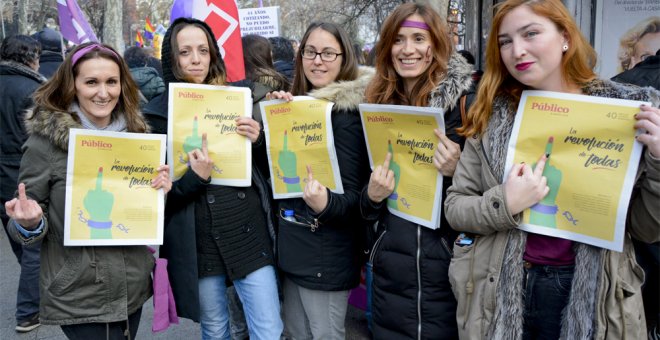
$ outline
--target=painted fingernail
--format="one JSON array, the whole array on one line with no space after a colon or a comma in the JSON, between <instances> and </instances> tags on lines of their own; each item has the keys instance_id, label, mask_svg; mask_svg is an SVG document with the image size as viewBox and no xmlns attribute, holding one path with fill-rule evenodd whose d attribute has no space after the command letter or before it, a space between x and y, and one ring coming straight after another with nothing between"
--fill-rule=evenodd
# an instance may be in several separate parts
<instances>
[{"instance_id":1,"label":"painted fingernail","mask_svg":"<svg viewBox=\"0 0 660 340\"><path fill-rule=\"evenodd\" d=\"M546 158L546 159L550 157L550 154L548 153L545 154Z\"/></svg>"}]
</instances>

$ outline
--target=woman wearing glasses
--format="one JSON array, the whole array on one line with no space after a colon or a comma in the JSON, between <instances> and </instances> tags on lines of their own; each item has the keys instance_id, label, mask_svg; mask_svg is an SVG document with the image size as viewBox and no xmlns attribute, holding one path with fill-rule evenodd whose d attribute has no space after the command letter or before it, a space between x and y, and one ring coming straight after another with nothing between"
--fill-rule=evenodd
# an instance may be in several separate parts
<instances>
[{"instance_id":1,"label":"woman wearing glasses","mask_svg":"<svg viewBox=\"0 0 660 340\"><path fill-rule=\"evenodd\" d=\"M360 189L367 183L369 176L369 165L358 109L373 71L366 69L358 69L355 54L346 33L337 25L330 23L313 23L308 28L300 44L300 51L297 55L292 92L272 92L269 97L291 100L294 95L307 95L334 102L331 121L344 194L334 194L308 174L306 183L300 182L304 193L303 198L279 200L278 263L283 273L283 310L286 335L294 339L345 339L344 321L347 308L349 290L357 286L362 262L361 257L364 233L366 229L358 208ZM297 223L283 219L283 210L294 210ZM303 222L311 222L314 227Z\"/></svg>"}]
</instances>

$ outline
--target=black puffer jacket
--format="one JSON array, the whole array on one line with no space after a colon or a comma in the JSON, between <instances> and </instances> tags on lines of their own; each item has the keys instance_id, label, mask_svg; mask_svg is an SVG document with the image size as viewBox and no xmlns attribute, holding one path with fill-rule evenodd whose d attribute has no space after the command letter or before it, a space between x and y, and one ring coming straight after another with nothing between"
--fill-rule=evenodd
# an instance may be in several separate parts
<instances>
[{"instance_id":1,"label":"black puffer jacket","mask_svg":"<svg viewBox=\"0 0 660 340\"><path fill-rule=\"evenodd\" d=\"M329 100L335 103L331 116L335 147L343 186L344 194L329 193L328 205L324 211L317 215L308 207L302 198L279 200L278 264L286 276L300 286L310 289L328 291L348 290L356 286L359 281L364 236L367 228L359 213L359 197L361 188L368 182L370 172L369 163L358 107L363 100L364 91L373 74L372 69L362 68L358 79L353 81L334 83L310 93L312 97ZM282 218L284 209L293 209L299 222L290 222Z\"/></svg>"},{"instance_id":2,"label":"black puffer jacket","mask_svg":"<svg viewBox=\"0 0 660 340\"><path fill-rule=\"evenodd\" d=\"M433 230L390 214L385 203L375 204L368 198L365 186L361 196L361 210L363 217L369 220L379 220L379 236L373 248L371 256L373 267L373 292L372 299L373 321L373 334L375 339L457 339L456 316L456 303L448 278L448 270L452 254L450 249L456 234L451 228L442 213L439 229ZM454 130L462 125L459 99L463 95L467 95L467 103L471 102L474 93L471 75L472 68L459 54L453 54L449 61L447 75L432 93L429 106L442 108L445 112L444 118L447 136L462 147L465 141ZM452 177L443 177L443 203L446 190L451 184Z\"/></svg>"},{"instance_id":3,"label":"black puffer jacket","mask_svg":"<svg viewBox=\"0 0 660 340\"><path fill-rule=\"evenodd\" d=\"M32 105L32 94L46 79L42 76L27 66L13 61L1 61L0 66L0 193L0 213L3 217L5 213L4 203L14 197L14 193L17 187L17 182L22 153L21 148L27 139L27 135L24 126L24 111Z\"/></svg>"}]
</instances>

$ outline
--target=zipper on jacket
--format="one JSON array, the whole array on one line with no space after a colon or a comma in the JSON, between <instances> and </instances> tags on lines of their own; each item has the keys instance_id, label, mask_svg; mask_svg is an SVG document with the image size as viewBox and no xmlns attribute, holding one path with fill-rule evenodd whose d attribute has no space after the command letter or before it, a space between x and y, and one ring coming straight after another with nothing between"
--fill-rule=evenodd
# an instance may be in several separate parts
<instances>
[{"instance_id":1,"label":"zipper on jacket","mask_svg":"<svg viewBox=\"0 0 660 340\"><path fill-rule=\"evenodd\" d=\"M313 218L313 222L309 222L307 219L300 215L296 214L294 214L294 218L295 217L297 221L291 221L287 220L288 222L296 225L303 226L310 229L311 232L315 232L320 226L320 223L317 218ZM279 213L281 218L284 219L283 213L284 209L280 209L280 213Z\"/></svg>"},{"instance_id":2,"label":"zipper on jacket","mask_svg":"<svg viewBox=\"0 0 660 340\"><path fill-rule=\"evenodd\" d=\"M417 244L416 259L417 281L418 288L417 297L417 314L418 318L417 333L417 339L421 340L421 326L422 328L421 305L422 292L421 281L420 265L421 247L421 227L419 224L417 227Z\"/></svg>"},{"instance_id":3,"label":"zipper on jacket","mask_svg":"<svg viewBox=\"0 0 660 340\"><path fill-rule=\"evenodd\" d=\"M453 252L450 247L449 247L447 242L445 238L444 237L440 237L441 241L442 244L450 256L451 257L453 257Z\"/></svg>"},{"instance_id":4,"label":"zipper on jacket","mask_svg":"<svg viewBox=\"0 0 660 340\"><path fill-rule=\"evenodd\" d=\"M375 258L375 255L378 250L379 245L387 232L387 229L385 229L379 236L375 242L370 254L369 258L369 262L371 262L373 266L373 263L373 262Z\"/></svg>"}]
</instances>

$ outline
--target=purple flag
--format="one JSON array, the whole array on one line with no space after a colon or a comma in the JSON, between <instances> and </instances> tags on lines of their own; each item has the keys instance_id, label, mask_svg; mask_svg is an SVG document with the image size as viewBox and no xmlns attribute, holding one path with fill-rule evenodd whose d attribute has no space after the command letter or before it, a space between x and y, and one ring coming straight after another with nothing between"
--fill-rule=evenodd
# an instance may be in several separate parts
<instances>
[{"instance_id":1,"label":"purple flag","mask_svg":"<svg viewBox=\"0 0 660 340\"><path fill-rule=\"evenodd\" d=\"M184 0L175 0L172 6L170 20L170 24L180 17L184 17L188 18L192 17L193 11L193 5L194 1Z\"/></svg>"},{"instance_id":2,"label":"purple flag","mask_svg":"<svg viewBox=\"0 0 660 340\"><path fill-rule=\"evenodd\" d=\"M86 20L80 8L75 0L57 0L60 28L63 37L76 44L79 44L91 41L98 42L98 40L89 24Z\"/></svg>"}]
</instances>

